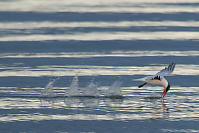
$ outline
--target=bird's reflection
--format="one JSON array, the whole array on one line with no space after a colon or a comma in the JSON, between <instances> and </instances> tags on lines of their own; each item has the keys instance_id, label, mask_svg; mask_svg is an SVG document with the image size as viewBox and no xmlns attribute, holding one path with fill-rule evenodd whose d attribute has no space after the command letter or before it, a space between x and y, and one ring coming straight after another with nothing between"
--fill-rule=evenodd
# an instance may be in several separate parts
<instances>
[{"instance_id":1,"label":"bird's reflection","mask_svg":"<svg viewBox=\"0 0 199 133\"><path fill-rule=\"evenodd\" d=\"M169 105L167 104L166 100L162 99L153 99L149 105L147 106L147 110L144 110L145 113L145 111L150 113L146 116L148 117L147 119L155 120L156 119L165 118L169 118L169 110L167 106Z\"/></svg>"}]
</instances>

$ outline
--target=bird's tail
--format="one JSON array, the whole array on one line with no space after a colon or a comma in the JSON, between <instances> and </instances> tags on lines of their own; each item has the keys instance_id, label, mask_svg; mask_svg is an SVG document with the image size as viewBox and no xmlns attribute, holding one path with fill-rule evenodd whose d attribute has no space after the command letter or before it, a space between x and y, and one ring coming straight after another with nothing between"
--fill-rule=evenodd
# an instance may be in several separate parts
<instances>
[{"instance_id":1,"label":"bird's tail","mask_svg":"<svg viewBox=\"0 0 199 133\"><path fill-rule=\"evenodd\" d=\"M140 88L147 84L146 82L142 84L137 87Z\"/></svg>"}]
</instances>

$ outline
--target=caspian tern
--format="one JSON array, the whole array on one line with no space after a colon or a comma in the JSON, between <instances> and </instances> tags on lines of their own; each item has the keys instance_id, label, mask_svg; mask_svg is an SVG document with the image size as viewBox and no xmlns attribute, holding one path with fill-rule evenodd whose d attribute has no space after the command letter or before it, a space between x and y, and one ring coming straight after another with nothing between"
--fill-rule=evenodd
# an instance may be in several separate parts
<instances>
[{"instance_id":1,"label":"caspian tern","mask_svg":"<svg viewBox=\"0 0 199 133\"><path fill-rule=\"evenodd\" d=\"M156 74L152 76L148 76L140 79L136 79L133 81L140 81L144 82L143 84L138 86L140 88L147 84L158 85L160 85L164 87L164 89L162 93L162 97L164 97L170 88L170 86L169 82L163 77L166 76L170 75L173 71L175 67L175 63L172 63L167 66L169 67L167 67Z\"/></svg>"}]
</instances>

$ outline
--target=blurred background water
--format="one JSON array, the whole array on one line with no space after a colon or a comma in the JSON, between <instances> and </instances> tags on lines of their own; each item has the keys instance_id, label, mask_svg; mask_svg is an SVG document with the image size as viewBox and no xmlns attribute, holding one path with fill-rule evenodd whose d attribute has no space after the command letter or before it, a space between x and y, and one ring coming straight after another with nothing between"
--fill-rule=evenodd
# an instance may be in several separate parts
<instances>
[{"instance_id":1,"label":"blurred background water","mask_svg":"<svg viewBox=\"0 0 199 133\"><path fill-rule=\"evenodd\" d=\"M199 123L199 90L198 85L199 75L199 47L198 43L199 33L199 0L166 0L168 1L128 0L75 0L71 1L65 0L61 1L51 0L0 0L0 37L0 129L2 133L30 133L43 132L54 133L75 133L79 132L106 133L137 132L141 133L168 132L182 133L189 132L199 132L198 121ZM171 85L171 89L164 99L152 98L161 94L163 88L158 86L146 86L141 89L137 87L140 83L131 80L142 77L146 75L153 75L173 61L177 64L173 76L167 77Z\"/></svg>"}]
</instances>

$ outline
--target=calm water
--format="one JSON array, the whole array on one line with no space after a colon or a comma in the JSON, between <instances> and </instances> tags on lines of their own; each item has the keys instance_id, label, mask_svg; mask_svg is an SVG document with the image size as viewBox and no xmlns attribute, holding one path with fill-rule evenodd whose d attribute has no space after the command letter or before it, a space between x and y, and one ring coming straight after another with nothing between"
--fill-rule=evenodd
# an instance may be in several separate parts
<instances>
[{"instance_id":1,"label":"calm water","mask_svg":"<svg viewBox=\"0 0 199 133\"><path fill-rule=\"evenodd\" d=\"M87 133L119 133L123 132L156 133L164 132L177 133L192 133L199 132L198 122L199 124L199 72L199 1L197 0L183 0L151 1L150 3L146 0L89 0L85 1L79 0L67 1L45 0L8 0L6 1L0 0L0 37L0 132L5 133L35 133L40 132L55 133L76 133L80 132ZM134 82L133 79L155 74L173 61L177 63L173 76L166 77L171 85L171 89L164 99L159 98L163 88L158 86L146 86L141 89L138 88L139 82Z\"/></svg>"}]
</instances>

